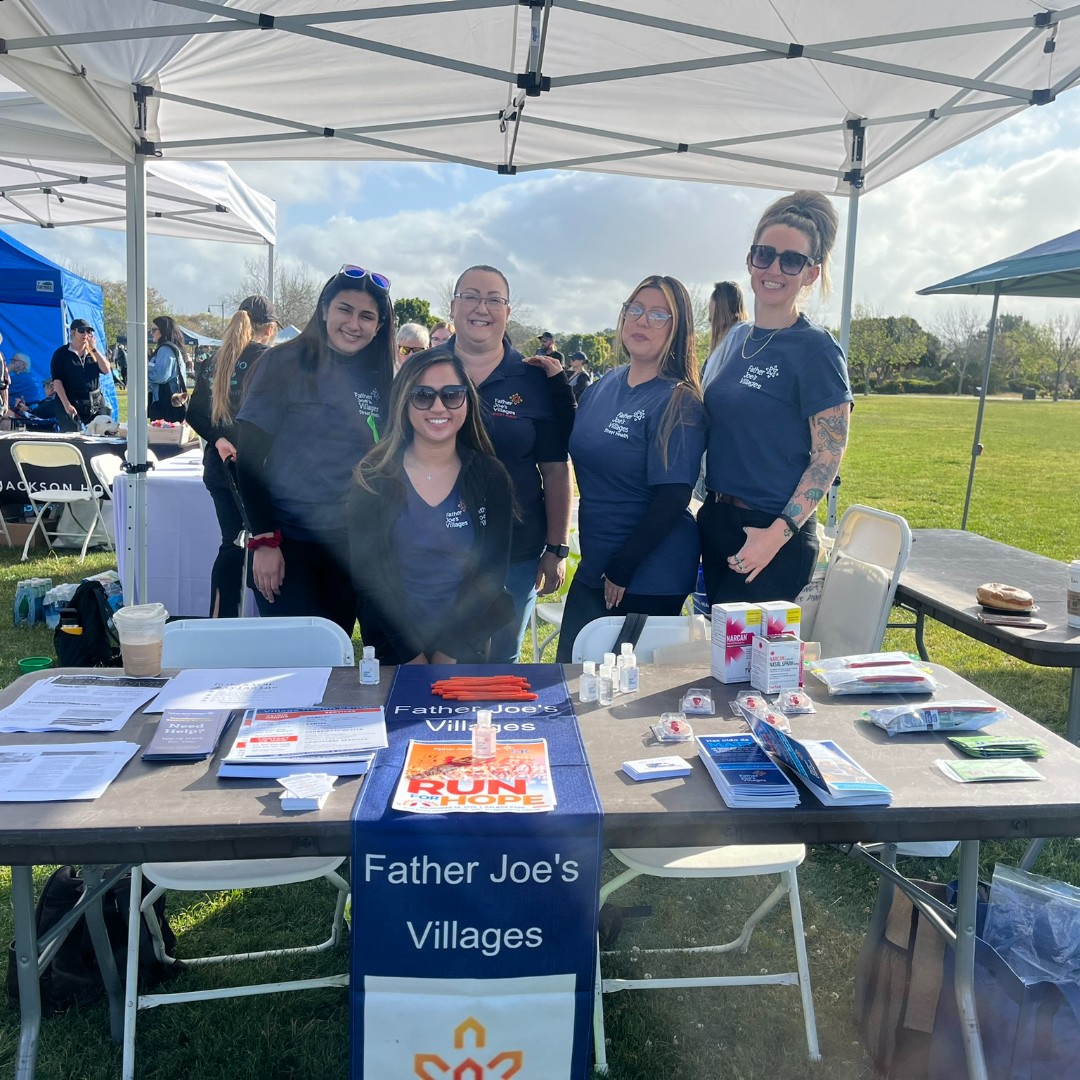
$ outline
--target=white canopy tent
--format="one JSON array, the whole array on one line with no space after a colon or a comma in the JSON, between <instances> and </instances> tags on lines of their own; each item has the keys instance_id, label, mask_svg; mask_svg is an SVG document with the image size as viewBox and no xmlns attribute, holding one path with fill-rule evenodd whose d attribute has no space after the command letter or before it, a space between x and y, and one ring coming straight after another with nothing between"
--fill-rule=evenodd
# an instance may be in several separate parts
<instances>
[{"instance_id":1,"label":"white canopy tent","mask_svg":"<svg viewBox=\"0 0 1080 1080\"><path fill-rule=\"evenodd\" d=\"M144 164L159 154L171 159L343 159L462 163L507 174L563 168L778 188L808 187L849 198L842 318L845 335L851 304L859 196L1027 107L1048 105L1080 80L1080 6L1019 0L910 0L901 6L857 0L623 0L617 5L585 0L116 0L5 0L0 6L0 72L62 113L115 157L129 162L130 339L145 333Z\"/></svg>"}]
</instances>

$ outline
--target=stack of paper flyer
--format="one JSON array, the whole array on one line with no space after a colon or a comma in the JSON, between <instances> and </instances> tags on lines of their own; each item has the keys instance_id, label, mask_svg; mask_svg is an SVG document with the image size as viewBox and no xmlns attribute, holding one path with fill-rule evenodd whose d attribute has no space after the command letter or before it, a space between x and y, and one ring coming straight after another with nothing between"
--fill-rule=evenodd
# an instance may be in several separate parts
<instances>
[{"instance_id":1,"label":"stack of paper flyer","mask_svg":"<svg viewBox=\"0 0 1080 1080\"><path fill-rule=\"evenodd\" d=\"M800 801L797 789L750 735L696 736L699 755L727 805L734 808L776 808L797 806Z\"/></svg>"},{"instance_id":2,"label":"stack of paper flyer","mask_svg":"<svg viewBox=\"0 0 1080 1080\"><path fill-rule=\"evenodd\" d=\"M830 805L890 805L893 793L888 787L878 782L833 741L798 740L756 716L751 716L749 720L753 737L771 754L796 775L823 804Z\"/></svg>"},{"instance_id":3,"label":"stack of paper flyer","mask_svg":"<svg viewBox=\"0 0 1080 1080\"><path fill-rule=\"evenodd\" d=\"M332 766L327 771L339 776L357 776L367 772L376 750L388 746L383 708L314 707L305 709L255 709L244 712L234 744L219 766L218 777L279 778L300 771L297 767Z\"/></svg>"}]
</instances>

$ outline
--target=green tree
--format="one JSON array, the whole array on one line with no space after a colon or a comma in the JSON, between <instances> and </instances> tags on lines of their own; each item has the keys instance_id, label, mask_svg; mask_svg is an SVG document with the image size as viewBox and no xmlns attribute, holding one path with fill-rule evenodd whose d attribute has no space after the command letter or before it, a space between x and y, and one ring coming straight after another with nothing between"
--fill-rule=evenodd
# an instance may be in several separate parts
<instances>
[{"instance_id":1,"label":"green tree","mask_svg":"<svg viewBox=\"0 0 1080 1080\"><path fill-rule=\"evenodd\" d=\"M1071 384L1075 393L1077 372L1080 368L1080 310L1056 315L1046 326L1050 347L1050 358L1054 366L1053 399L1056 401L1067 392L1066 388Z\"/></svg>"},{"instance_id":2,"label":"green tree","mask_svg":"<svg viewBox=\"0 0 1080 1080\"><path fill-rule=\"evenodd\" d=\"M870 394L873 383L881 384L892 374L897 374L920 363L926 353L928 337L916 320L908 316L880 316L876 311L863 305L856 305L852 315L848 354L849 368L857 374L866 394Z\"/></svg>"},{"instance_id":3,"label":"green tree","mask_svg":"<svg viewBox=\"0 0 1080 1080\"><path fill-rule=\"evenodd\" d=\"M118 337L127 334L127 286L125 282L117 281L97 280L103 291L103 301L106 344L111 348L116 342ZM158 316L171 314L170 306L162 295L152 286L148 286L147 295L147 317L149 321ZM129 344L129 357L133 355Z\"/></svg>"},{"instance_id":4,"label":"green tree","mask_svg":"<svg viewBox=\"0 0 1080 1080\"><path fill-rule=\"evenodd\" d=\"M393 305L397 326L401 326L408 322L416 323L429 329L439 320L431 314L429 301L419 298L402 298L395 301Z\"/></svg>"},{"instance_id":5,"label":"green tree","mask_svg":"<svg viewBox=\"0 0 1080 1080\"><path fill-rule=\"evenodd\" d=\"M569 335L563 339L560 349L568 361L571 354L577 351L584 352L588 358L588 369L595 373L606 371L613 366L613 333L609 332L583 333Z\"/></svg>"}]
</instances>

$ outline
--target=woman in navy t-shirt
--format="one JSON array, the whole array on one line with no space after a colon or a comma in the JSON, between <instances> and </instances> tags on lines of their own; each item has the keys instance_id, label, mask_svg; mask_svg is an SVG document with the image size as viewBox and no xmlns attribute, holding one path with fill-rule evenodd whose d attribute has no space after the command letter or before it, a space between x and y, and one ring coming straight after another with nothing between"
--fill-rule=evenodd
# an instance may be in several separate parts
<instances>
[{"instance_id":1,"label":"woman in navy t-shirt","mask_svg":"<svg viewBox=\"0 0 1080 1080\"><path fill-rule=\"evenodd\" d=\"M253 373L238 414L237 455L241 493L253 536L252 582L261 616L310 615L332 619L350 634L355 622L355 600L350 584L344 505L354 466L376 444L393 378L394 314L389 294L389 279L356 266L345 266L324 285L313 317L298 337L272 350Z\"/></svg>"},{"instance_id":2,"label":"woman in navy t-shirt","mask_svg":"<svg viewBox=\"0 0 1080 1080\"><path fill-rule=\"evenodd\" d=\"M496 458L480 416L480 399L461 362L447 351L434 349L409 356L399 369L389 400L389 424L381 441L357 467L347 509L352 578L364 644L374 646L379 660L390 664L486 662L492 635L513 620L514 604L504 585L510 555L513 499L509 475Z\"/></svg>"},{"instance_id":3,"label":"woman in navy t-shirt","mask_svg":"<svg viewBox=\"0 0 1080 1080\"><path fill-rule=\"evenodd\" d=\"M695 583L699 554L697 530L688 508L706 440L706 421L701 396L690 298L679 280L666 276L649 276L633 291L618 320L615 336L619 351L629 362L595 382L582 394L569 447L580 492L579 525L581 560L566 599L557 662L570 663L575 636L590 620L613 614L677 615Z\"/></svg>"},{"instance_id":4,"label":"woman in navy t-shirt","mask_svg":"<svg viewBox=\"0 0 1080 1080\"><path fill-rule=\"evenodd\" d=\"M705 481L708 494L698 516L706 591L710 603L794 600L811 577L818 554L816 510L837 474L846 445L852 397L844 354L829 332L810 323L799 311L799 299L820 278L827 292L829 257L837 231L837 213L827 198L815 192L799 191L773 202L759 221L747 259L754 299L754 324L740 324L729 333L704 396L710 423Z\"/></svg>"}]
</instances>

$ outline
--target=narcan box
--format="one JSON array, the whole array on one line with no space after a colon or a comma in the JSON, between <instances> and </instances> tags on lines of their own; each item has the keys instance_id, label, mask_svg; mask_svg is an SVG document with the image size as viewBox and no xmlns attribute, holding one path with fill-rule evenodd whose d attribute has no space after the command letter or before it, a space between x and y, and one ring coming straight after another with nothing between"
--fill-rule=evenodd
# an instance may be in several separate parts
<instances>
[{"instance_id":1,"label":"narcan box","mask_svg":"<svg viewBox=\"0 0 1080 1080\"><path fill-rule=\"evenodd\" d=\"M759 605L743 603L713 604L712 613L712 641L711 676L724 683L747 682L750 677L750 660L752 637L761 630L761 613Z\"/></svg>"},{"instance_id":2,"label":"narcan box","mask_svg":"<svg viewBox=\"0 0 1080 1080\"><path fill-rule=\"evenodd\" d=\"M790 689L797 689L803 685L803 642L795 635L784 635L777 637L756 636L752 640L750 682L753 687L766 694L771 694Z\"/></svg>"},{"instance_id":3,"label":"narcan box","mask_svg":"<svg viewBox=\"0 0 1080 1080\"><path fill-rule=\"evenodd\" d=\"M792 634L796 637L801 637L801 609L799 605L791 602L783 601L771 601L758 604L762 612L761 625L761 632L763 636L772 637L787 634Z\"/></svg>"}]
</instances>

